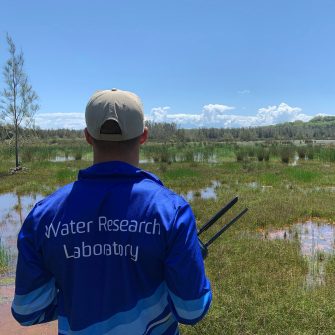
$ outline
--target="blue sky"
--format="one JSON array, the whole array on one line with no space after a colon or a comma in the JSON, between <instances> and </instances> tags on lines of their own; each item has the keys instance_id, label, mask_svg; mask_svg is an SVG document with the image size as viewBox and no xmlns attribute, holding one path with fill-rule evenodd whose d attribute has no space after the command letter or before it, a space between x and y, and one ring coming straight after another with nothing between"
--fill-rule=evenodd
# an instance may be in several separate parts
<instances>
[{"instance_id":1,"label":"blue sky","mask_svg":"<svg viewBox=\"0 0 335 335\"><path fill-rule=\"evenodd\" d=\"M5 37L6 31L10 34L18 47L24 51L26 71L34 88L40 97L41 108L35 122L43 128L67 127L80 128L84 126L84 110L88 99L95 90L115 87L133 91L142 98L147 119L158 121L173 121L184 127L211 126L221 127L236 126L254 126L301 119L305 121L318 114L335 115L335 0L251 0L218 1L206 0L134 1L70 0L45 1L2 0L0 16L0 64L3 65L8 55Z\"/></svg>"}]
</instances>

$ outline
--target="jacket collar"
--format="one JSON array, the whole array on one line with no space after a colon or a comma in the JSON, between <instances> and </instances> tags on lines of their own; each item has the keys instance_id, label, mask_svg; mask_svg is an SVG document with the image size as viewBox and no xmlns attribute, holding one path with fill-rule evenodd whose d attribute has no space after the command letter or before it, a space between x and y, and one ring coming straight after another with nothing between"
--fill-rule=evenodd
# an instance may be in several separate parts
<instances>
[{"instance_id":1,"label":"jacket collar","mask_svg":"<svg viewBox=\"0 0 335 335\"><path fill-rule=\"evenodd\" d=\"M95 164L86 169L80 170L78 174L78 180L93 179L129 179L150 179L154 181L159 184L163 185L163 184L158 177L151 173L129 164L121 161L112 161L108 162L99 163Z\"/></svg>"}]
</instances>

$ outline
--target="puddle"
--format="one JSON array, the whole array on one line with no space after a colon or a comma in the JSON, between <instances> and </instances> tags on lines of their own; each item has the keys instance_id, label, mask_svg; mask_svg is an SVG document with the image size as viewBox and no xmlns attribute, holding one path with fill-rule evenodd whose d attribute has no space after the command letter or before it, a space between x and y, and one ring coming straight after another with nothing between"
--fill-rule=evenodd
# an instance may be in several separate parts
<instances>
[{"instance_id":1,"label":"puddle","mask_svg":"<svg viewBox=\"0 0 335 335\"><path fill-rule=\"evenodd\" d=\"M217 154L205 154L201 152L197 152L193 154L193 160L196 162L201 162L214 163L218 163L218 159L216 155Z\"/></svg>"},{"instance_id":2,"label":"puddle","mask_svg":"<svg viewBox=\"0 0 335 335\"><path fill-rule=\"evenodd\" d=\"M55 157L51 159L50 158L50 162L62 162L75 160L75 157L73 156L57 156Z\"/></svg>"},{"instance_id":3,"label":"puddle","mask_svg":"<svg viewBox=\"0 0 335 335\"><path fill-rule=\"evenodd\" d=\"M76 160L76 158L76 157L71 155L67 156L64 156L58 155L48 160L51 162L63 162L72 161ZM87 161L92 161L92 156L89 154L84 154L79 158L77 160Z\"/></svg>"},{"instance_id":4,"label":"puddle","mask_svg":"<svg viewBox=\"0 0 335 335\"><path fill-rule=\"evenodd\" d=\"M7 274L14 275L17 256L17 251L16 247L17 237L19 231L25 218L36 202L44 198L41 194L27 195L19 195L15 193L7 193L0 195L0 243L6 252L9 258L9 270Z\"/></svg>"},{"instance_id":5,"label":"puddle","mask_svg":"<svg viewBox=\"0 0 335 335\"><path fill-rule=\"evenodd\" d=\"M271 185L262 185L259 183L255 181L253 182L247 183L246 186L251 189L254 190L262 190L260 191L264 192L273 188L273 186Z\"/></svg>"},{"instance_id":6,"label":"puddle","mask_svg":"<svg viewBox=\"0 0 335 335\"><path fill-rule=\"evenodd\" d=\"M263 192L267 190L271 190L273 187L274 186L268 185L262 185L262 192Z\"/></svg>"},{"instance_id":7,"label":"puddle","mask_svg":"<svg viewBox=\"0 0 335 335\"><path fill-rule=\"evenodd\" d=\"M291 166L297 166L299 158L298 154L296 153L293 158L293 161L287 165Z\"/></svg>"},{"instance_id":8,"label":"puddle","mask_svg":"<svg viewBox=\"0 0 335 335\"><path fill-rule=\"evenodd\" d=\"M260 187L259 183L257 182L251 182L247 184L248 187L252 189L256 189Z\"/></svg>"},{"instance_id":9,"label":"puddle","mask_svg":"<svg viewBox=\"0 0 335 335\"><path fill-rule=\"evenodd\" d=\"M309 222L296 224L288 229L276 230L265 232L263 237L270 240L278 239L299 240L301 253L308 261L308 273L306 277L306 281L307 287L311 287L324 284L325 282L325 264L330 257L335 254L334 247L335 229L335 225L327 224L315 223L311 221L307 221Z\"/></svg>"},{"instance_id":10,"label":"puddle","mask_svg":"<svg viewBox=\"0 0 335 335\"><path fill-rule=\"evenodd\" d=\"M17 256L16 242L18 233L22 225L23 221L36 202L37 202L43 198L41 194L19 196L19 195L14 193L0 194L0 244L5 250L9 257L9 268L8 272L0 276L0 334L13 335L34 335L38 334L49 335L56 334L57 330L57 323L56 321L45 324L26 327L20 326L13 318L11 314L11 304L14 294L14 279Z\"/></svg>"},{"instance_id":11,"label":"puddle","mask_svg":"<svg viewBox=\"0 0 335 335\"><path fill-rule=\"evenodd\" d=\"M140 158L139 163L142 164L154 163L154 159L152 158L148 158L150 159L141 159Z\"/></svg>"},{"instance_id":12,"label":"puddle","mask_svg":"<svg viewBox=\"0 0 335 335\"><path fill-rule=\"evenodd\" d=\"M211 186L201 189L199 190L201 191L190 191L185 195L184 196L187 201L191 201L194 200L195 197L199 197L202 199L217 199L216 189L220 186L221 186L221 183L218 181L213 180Z\"/></svg>"},{"instance_id":13,"label":"puddle","mask_svg":"<svg viewBox=\"0 0 335 335\"><path fill-rule=\"evenodd\" d=\"M313 190L317 192L328 192L332 193L335 192L335 186L327 186L323 187L317 186L312 189Z\"/></svg>"}]
</instances>

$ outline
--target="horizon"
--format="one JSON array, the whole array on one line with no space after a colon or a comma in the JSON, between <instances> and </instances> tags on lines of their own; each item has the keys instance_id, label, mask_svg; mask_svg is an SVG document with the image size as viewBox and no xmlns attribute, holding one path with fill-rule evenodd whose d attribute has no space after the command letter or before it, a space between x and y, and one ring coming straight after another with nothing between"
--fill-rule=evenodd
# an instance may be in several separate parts
<instances>
[{"instance_id":1,"label":"horizon","mask_svg":"<svg viewBox=\"0 0 335 335\"><path fill-rule=\"evenodd\" d=\"M23 3L17 0L4 0L0 17L0 64L2 68L8 56L5 34L9 33L19 50L23 49L25 60L25 70L34 89L39 96L41 108L35 118L36 125L43 129L84 129L84 110L89 97L97 89L114 87L135 92L142 99L146 119L156 122L172 122L183 128L231 128L264 126L300 120L306 122L318 115L335 115L335 46L329 39L335 32L335 22L333 18L335 3L328 0L313 2L284 0L279 3L270 3L264 0L256 0L252 3L242 0L232 3L218 1L184 0L158 4L152 0L141 3L130 1L119 3L99 0L94 3L83 1L79 5L61 0L56 3L35 2ZM1 76L0 89L5 87Z\"/></svg>"},{"instance_id":2,"label":"horizon","mask_svg":"<svg viewBox=\"0 0 335 335\"><path fill-rule=\"evenodd\" d=\"M145 119L145 122L151 122L154 124L166 124L175 125L177 129L182 130L208 129L223 129L227 130L238 129L256 129L262 127L281 126L288 125L303 124L307 124L314 121L319 122L319 121L323 122L331 122L335 121L335 116L335 115L317 115L306 121L300 120L299 119L292 121L284 121L279 123L267 125L260 125L240 127L230 127L232 128L226 127L227 128L219 127L190 127L188 128L182 127L176 123L172 122L158 122L150 120ZM86 127L85 123L82 128L78 127L78 128L71 127L73 128L42 128L35 124L33 124L32 127L38 130L47 131L67 130L74 131L82 131ZM0 123L0 127L10 127L13 126L9 123ZM31 127L21 127L28 130ZM334 118L330 120L326 118ZM318 118L322 118L320 119L318 121Z\"/></svg>"}]
</instances>

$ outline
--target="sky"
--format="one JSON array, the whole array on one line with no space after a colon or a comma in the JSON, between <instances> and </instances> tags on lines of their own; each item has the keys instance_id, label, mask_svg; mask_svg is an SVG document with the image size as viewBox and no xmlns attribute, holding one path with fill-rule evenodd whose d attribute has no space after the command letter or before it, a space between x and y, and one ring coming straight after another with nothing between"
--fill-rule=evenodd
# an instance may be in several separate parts
<instances>
[{"instance_id":1,"label":"sky","mask_svg":"<svg viewBox=\"0 0 335 335\"><path fill-rule=\"evenodd\" d=\"M171 0L167 1L151 0L94 0L0 0L0 64L2 68L8 56L6 33L10 34L18 48L24 52L26 72L33 87L39 96L40 109L35 117L36 125L42 128L69 128L80 129L85 126L84 115L86 103L93 92L99 89L117 88L134 92L142 98L146 119L158 122L176 122L179 127L244 127L266 125L298 120L307 121L317 115L335 115L335 0ZM0 89L4 88L4 81L0 76Z\"/></svg>"}]
</instances>

